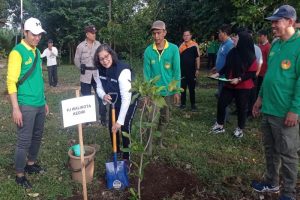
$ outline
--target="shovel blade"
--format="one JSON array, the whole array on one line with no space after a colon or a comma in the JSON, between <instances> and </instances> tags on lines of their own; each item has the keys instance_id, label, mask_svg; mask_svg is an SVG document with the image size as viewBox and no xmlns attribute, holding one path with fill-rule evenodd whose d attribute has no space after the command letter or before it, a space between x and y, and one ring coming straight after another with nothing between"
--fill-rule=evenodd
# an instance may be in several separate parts
<instances>
[{"instance_id":1,"label":"shovel blade","mask_svg":"<svg viewBox=\"0 0 300 200\"><path fill-rule=\"evenodd\" d=\"M110 189L124 189L129 186L128 174L126 164L124 161L117 161L117 164L115 168L114 162L109 162L105 164L106 166L106 174L107 188Z\"/></svg>"}]
</instances>

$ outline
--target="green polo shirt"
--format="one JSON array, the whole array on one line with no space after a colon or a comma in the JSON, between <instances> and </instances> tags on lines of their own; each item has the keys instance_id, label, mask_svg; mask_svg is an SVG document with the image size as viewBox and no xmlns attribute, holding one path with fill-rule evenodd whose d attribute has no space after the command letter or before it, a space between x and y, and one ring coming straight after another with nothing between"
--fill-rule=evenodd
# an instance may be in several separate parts
<instances>
[{"instance_id":1,"label":"green polo shirt","mask_svg":"<svg viewBox=\"0 0 300 200\"><path fill-rule=\"evenodd\" d=\"M163 50L160 55L155 44L155 42L147 47L144 53L144 77L146 81L148 81L159 75L160 77L159 81L157 82L157 86L166 86L166 88L160 92L160 95L165 96L169 96L177 93L173 91L168 91L167 87L173 80L177 80L177 87L180 88L180 58L179 51L177 46L165 40L165 45Z\"/></svg>"},{"instance_id":2,"label":"green polo shirt","mask_svg":"<svg viewBox=\"0 0 300 200\"><path fill-rule=\"evenodd\" d=\"M300 116L300 32L298 29L293 36L286 41L281 40L279 39L273 43L272 47L271 47L268 59L268 69L265 75L261 90L259 94L262 98L262 112L268 114L273 115L279 117L286 117L287 112L291 112L296 113Z\"/></svg>"},{"instance_id":3,"label":"green polo shirt","mask_svg":"<svg viewBox=\"0 0 300 200\"><path fill-rule=\"evenodd\" d=\"M32 67L35 57L38 56L37 59L36 66L34 70L30 75L17 89L17 97L19 105L23 105L36 107L45 106L44 83L42 72L42 64L40 56L40 52L41 51L37 50L37 55L35 55L35 47L34 49L29 46L23 41L15 46L9 56L8 70L8 74L7 78L9 93L15 92L16 88L16 82L22 78L30 69ZM12 61L19 60L17 65ZM16 75L16 73L19 71L20 75Z\"/></svg>"}]
</instances>

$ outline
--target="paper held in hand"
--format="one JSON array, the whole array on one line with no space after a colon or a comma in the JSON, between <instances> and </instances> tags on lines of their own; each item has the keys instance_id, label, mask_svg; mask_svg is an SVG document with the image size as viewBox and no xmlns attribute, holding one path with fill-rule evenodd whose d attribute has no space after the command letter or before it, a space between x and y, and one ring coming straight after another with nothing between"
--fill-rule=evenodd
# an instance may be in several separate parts
<instances>
[{"instance_id":1,"label":"paper held in hand","mask_svg":"<svg viewBox=\"0 0 300 200\"><path fill-rule=\"evenodd\" d=\"M90 95L88 96L84 96L76 98L69 99L61 101L63 118L63 123L64 127L68 127L74 125L80 124L81 123L92 122L96 121L96 114L95 97L94 95Z\"/></svg>"},{"instance_id":2,"label":"paper held in hand","mask_svg":"<svg viewBox=\"0 0 300 200\"><path fill-rule=\"evenodd\" d=\"M227 82L231 82L232 80L233 79L228 79L219 77L207 76L209 78L215 80Z\"/></svg>"}]
</instances>

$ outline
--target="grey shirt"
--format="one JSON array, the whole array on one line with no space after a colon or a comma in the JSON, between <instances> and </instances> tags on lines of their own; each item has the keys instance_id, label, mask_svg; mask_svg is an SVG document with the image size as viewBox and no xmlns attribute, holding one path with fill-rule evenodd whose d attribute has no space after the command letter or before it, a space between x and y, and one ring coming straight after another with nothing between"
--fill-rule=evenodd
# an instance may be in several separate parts
<instances>
[{"instance_id":1,"label":"grey shirt","mask_svg":"<svg viewBox=\"0 0 300 200\"><path fill-rule=\"evenodd\" d=\"M87 65L85 66L88 67L94 67L94 56L96 49L100 46L100 42L98 41L94 41L92 48L89 48L86 40L82 42L77 46L77 47L74 60L75 65L80 69L80 65L83 64ZM85 74L83 75L82 73L80 76L80 82L91 84L91 81L93 77L95 81L99 76L99 73L97 69L93 70L85 70Z\"/></svg>"}]
</instances>

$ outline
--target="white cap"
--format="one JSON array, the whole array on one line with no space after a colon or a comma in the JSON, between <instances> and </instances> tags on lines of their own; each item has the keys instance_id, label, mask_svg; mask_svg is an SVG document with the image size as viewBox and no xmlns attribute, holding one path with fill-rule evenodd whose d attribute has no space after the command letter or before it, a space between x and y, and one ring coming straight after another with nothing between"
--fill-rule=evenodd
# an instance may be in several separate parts
<instances>
[{"instance_id":1,"label":"white cap","mask_svg":"<svg viewBox=\"0 0 300 200\"><path fill-rule=\"evenodd\" d=\"M24 30L28 30L32 32L33 34L37 35L44 32L45 34L46 32L46 31L42 29L41 23L38 19L34 18L30 17L32 18L27 19L24 24Z\"/></svg>"}]
</instances>

